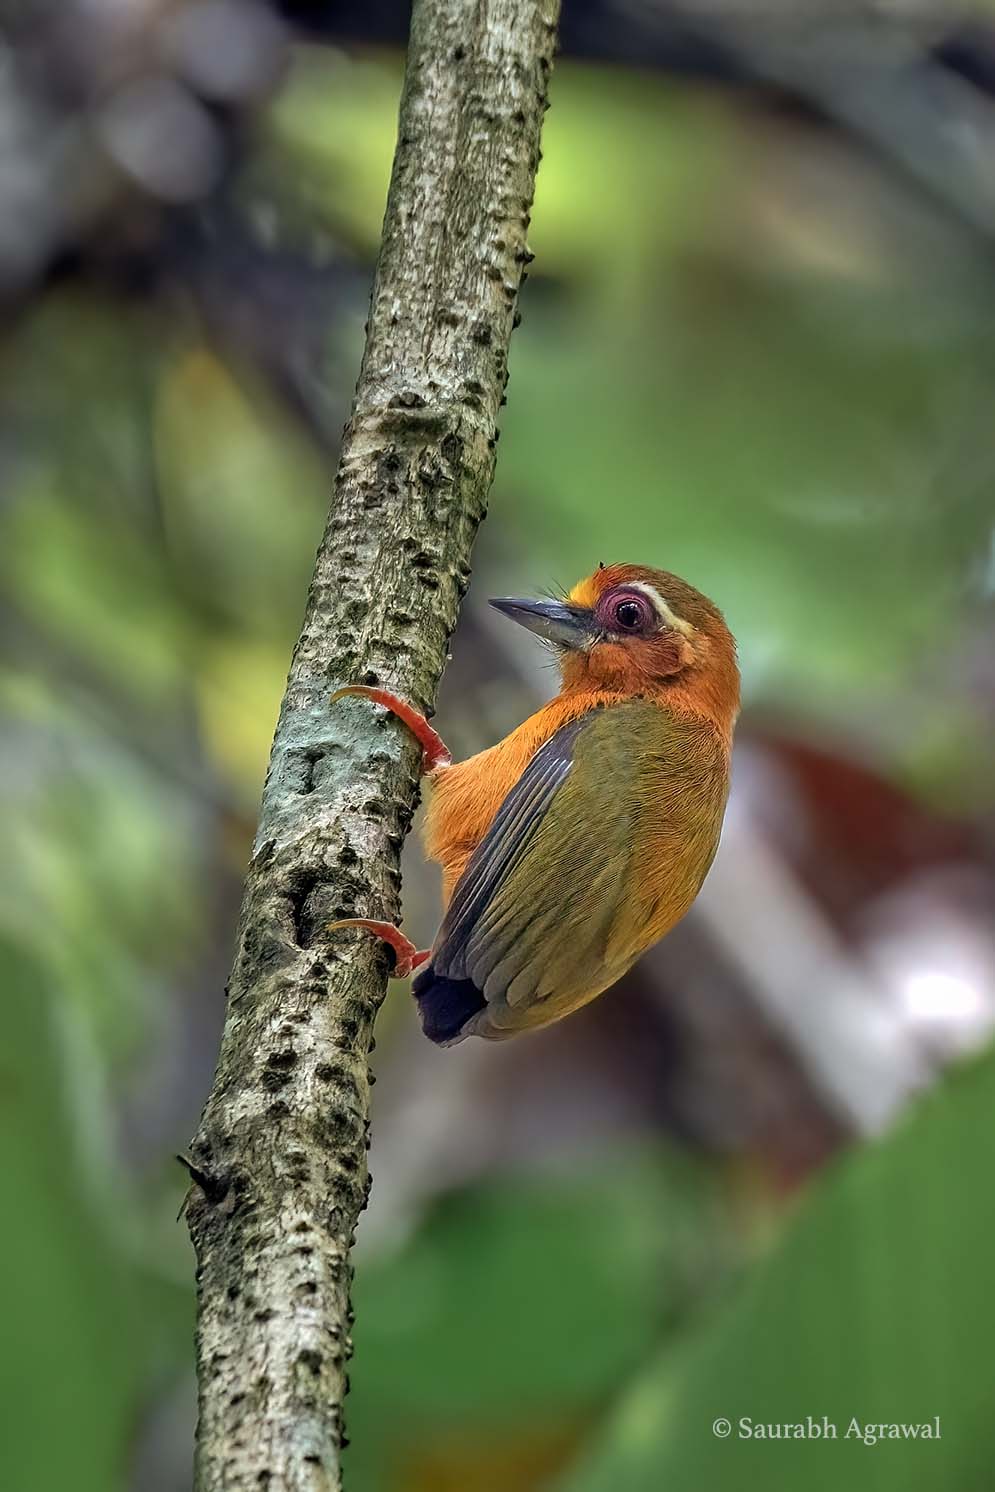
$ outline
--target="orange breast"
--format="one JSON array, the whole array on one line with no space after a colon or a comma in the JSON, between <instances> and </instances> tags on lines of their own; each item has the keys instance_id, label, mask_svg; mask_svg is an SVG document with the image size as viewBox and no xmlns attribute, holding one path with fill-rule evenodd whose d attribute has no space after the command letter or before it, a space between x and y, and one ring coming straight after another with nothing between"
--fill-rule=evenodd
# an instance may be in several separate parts
<instances>
[{"instance_id":1,"label":"orange breast","mask_svg":"<svg viewBox=\"0 0 995 1492\"><path fill-rule=\"evenodd\" d=\"M495 746L440 772L433 780L424 831L425 853L441 865L443 873L443 903L446 907L472 853L485 836L504 798L521 776L535 752L563 725L587 712L596 705L610 702L603 692L597 695L580 693L556 697Z\"/></svg>"}]
</instances>

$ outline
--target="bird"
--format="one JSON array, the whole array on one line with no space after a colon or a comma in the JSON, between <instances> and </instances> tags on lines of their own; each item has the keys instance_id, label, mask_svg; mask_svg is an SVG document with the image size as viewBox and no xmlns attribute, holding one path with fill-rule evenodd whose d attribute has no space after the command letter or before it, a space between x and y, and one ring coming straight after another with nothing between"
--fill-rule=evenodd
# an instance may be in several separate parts
<instances>
[{"instance_id":1,"label":"bird","mask_svg":"<svg viewBox=\"0 0 995 1492\"><path fill-rule=\"evenodd\" d=\"M602 565L561 599L496 598L489 605L535 634L557 657L562 682L558 693L499 743L456 764L436 731L410 703L384 688L347 684L330 697L359 696L386 708L411 729L423 748L422 768L432 790L424 832L426 854L442 867L444 916L432 948L419 951L394 924L363 918L341 919L328 929L363 928L391 944L398 978L417 971L412 987L426 1037L446 1047L473 1035L497 1041L559 1021L609 988L691 909L717 850L729 788L731 751L740 693L736 643L717 605L676 574L635 564Z\"/></svg>"}]
</instances>

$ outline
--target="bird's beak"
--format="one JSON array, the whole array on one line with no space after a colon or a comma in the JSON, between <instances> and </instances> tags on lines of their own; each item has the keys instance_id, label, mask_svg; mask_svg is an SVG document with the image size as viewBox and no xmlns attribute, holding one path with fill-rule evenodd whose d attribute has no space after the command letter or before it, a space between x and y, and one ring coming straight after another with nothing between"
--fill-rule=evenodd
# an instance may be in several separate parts
<instances>
[{"instance_id":1,"label":"bird's beak","mask_svg":"<svg viewBox=\"0 0 995 1492\"><path fill-rule=\"evenodd\" d=\"M488 604L534 633L557 646L568 649L584 648L594 637L593 611L567 603L514 598L495 598Z\"/></svg>"}]
</instances>

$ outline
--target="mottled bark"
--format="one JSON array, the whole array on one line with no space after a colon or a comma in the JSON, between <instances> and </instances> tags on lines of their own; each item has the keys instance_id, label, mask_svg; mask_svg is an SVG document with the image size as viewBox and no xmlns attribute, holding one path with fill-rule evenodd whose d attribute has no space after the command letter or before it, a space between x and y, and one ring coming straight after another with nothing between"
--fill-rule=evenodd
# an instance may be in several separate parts
<instances>
[{"instance_id":1,"label":"mottled bark","mask_svg":"<svg viewBox=\"0 0 995 1492\"><path fill-rule=\"evenodd\" d=\"M325 935L329 920L355 914L395 920L399 910L399 851L416 802L418 751L401 726L361 700L327 703L330 690L345 681L383 682L427 709L433 700L468 574L471 547L493 473L496 429L526 241L559 0L416 0L397 147L363 361L322 543L278 724L243 903L217 1077L189 1156L194 1183L186 1208L198 1263L198 1489L322 1490L339 1487L343 1402L350 1345L350 1245L368 1193L368 1061L374 1018L384 995L390 955L371 937Z\"/></svg>"}]
</instances>

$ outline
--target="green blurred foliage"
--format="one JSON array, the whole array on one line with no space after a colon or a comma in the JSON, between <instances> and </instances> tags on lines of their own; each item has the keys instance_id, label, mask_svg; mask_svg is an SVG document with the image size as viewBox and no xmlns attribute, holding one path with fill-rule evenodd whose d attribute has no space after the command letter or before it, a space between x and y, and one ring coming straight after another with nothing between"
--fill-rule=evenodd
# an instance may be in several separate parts
<instances>
[{"instance_id":1,"label":"green blurred foliage","mask_svg":"<svg viewBox=\"0 0 995 1492\"><path fill-rule=\"evenodd\" d=\"M558 1485L563 1492L653 1492L662 1487L762 1486L774 1492L805 1486L816 1492L836 1492L840 1486L879 1492L943 1487L974 1492L990 1487L995 1436L991 1407L990 1360L995 1314L989 1287L995 1199L989 1186L964 1182L989 1175L989 1120L995 1098L995 1057L990 1055L952 1076L895 1134L842 1160L815 1188L779 1246L727 1309L700 1330L677 1337L627 1394L590 1461ZM839 1439L740 1438L741 1417L755 1425L807 1423L807 1415L837 1425ZM924 1441L884 1438L871 1445L845 1435L851 1424L931 1423L939 1416L941 1437ZM735 1427L726 1440L712 1435L712 1422L722 1415Z\"/></svg>"},{"instance_id":2,"label":"green blurred foliage","mask_svg":"<svg viewBox=\"0 0 995 1492\"><path fill-rule=\"evenodd\" d=\"M829 200L798 265L789 242L774 241L793 269L750 255L752 136L736 108L697 92L661 88L657 78L573 65L559 69L530 233L538 273L523 295L495 495L495 507L526 547L526 579L572 581L605 560L639 554L690 577L724 601L749 667L764 659L763 686L774 694L800 690L810 708L830 709L842 685L859 693L896 687L969 612L969 586L988 547L990 495L976 459L964 460L963 442L981 435L993 371L987 331L976 304L992 295L973 256L943 239L904 240L899 265L887 262L888 240L849 253ZM368 181L388 179L399 73L375 61L352 71L310 56L274 114L279 135L321 164L325 182L364 245L376 244L383 200ZM957 274L936 275L936 251L946 251ZM745 240L729 253L738 215Z\"/></svg>"},{"instance_id":3,"label":"green blurred foliage","mask_svg":"<svg viewBox=\"0 0 995 1492\"><path fill-rule=\"evenodd\" d=\"M124 1484L139 1415L187 1346L193 1321L189 1293L152 1276L141 1256L139 1231L114 1173L93 1169L107 1162L79 1140L79 1114L66 1098L84 1088L92 1075L71 1014L59 1006L46 973L13 944L0 943L0 980L4 994L5 1040L0 1076L4 1122L0 1128L0 1158L8 1205L0 1246L4 1330L0 1366L0 1395L3 1405L3 1478L5 1487L103 1492Z\"/></svg>"},{"instance_id":4,"label":"green blurred foliage","mask_svg":"<svg viewBox=\"0 0 995 1492\"><path fill-rule=\"evenodd\" d=\"M499 1443L511 1425L527 1442L584 1425L651 1351L660 1334L688 1315L726 1270L721 1198L707 1172L667 1155L619 1158L609 1171L595 1157L583 1176L517 1182L506 1180L444 1198L403 1246L359 1269L354 1296L357 1347L350 1402L349 1479L366 1492L393 1487L405 1468L454 1435L458 1444ZM390 1423L388 1439L377 1428Z\"/></svg>"}]
</instances>

